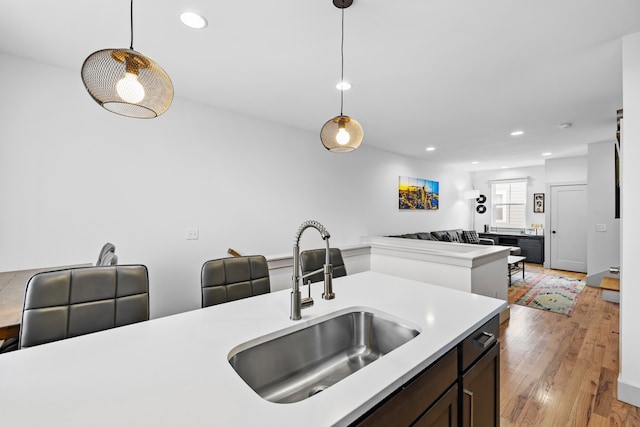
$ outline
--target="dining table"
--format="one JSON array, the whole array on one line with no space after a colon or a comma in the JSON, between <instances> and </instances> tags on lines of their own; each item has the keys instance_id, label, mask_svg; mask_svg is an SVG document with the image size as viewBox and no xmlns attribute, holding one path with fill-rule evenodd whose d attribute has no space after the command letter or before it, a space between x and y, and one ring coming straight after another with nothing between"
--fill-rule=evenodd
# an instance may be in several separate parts
<instances>
[{"instance_id":1,"label":"dining table","mask_svg":"<svg viewBox=\"0 0 640 427\"><path fill-rule=\"evenodd\" d=\"M65 266L36 268L12 271L0 272L0 341L13 337L18 336L27 283L31 277L37 273L56 270L75 267L85 267L93 265L88 263Z\"/></svg>"}]
</instances>

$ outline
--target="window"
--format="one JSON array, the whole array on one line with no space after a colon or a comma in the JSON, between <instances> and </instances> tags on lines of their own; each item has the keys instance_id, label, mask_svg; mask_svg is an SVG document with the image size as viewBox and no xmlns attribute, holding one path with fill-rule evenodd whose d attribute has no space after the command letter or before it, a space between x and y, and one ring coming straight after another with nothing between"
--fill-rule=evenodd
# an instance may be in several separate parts
<instances>
[{"instance_id":1,"label":"window","mask_svg":"<svg viewBox=\"0 0 640 427\"><path fill-rule=\"evenodd\" d=\"M492 182L492 226L502 228L524 228L526 221L526 204L527 180L510 180L508 181L496 181Z\"/></svg>"}]
</instances>

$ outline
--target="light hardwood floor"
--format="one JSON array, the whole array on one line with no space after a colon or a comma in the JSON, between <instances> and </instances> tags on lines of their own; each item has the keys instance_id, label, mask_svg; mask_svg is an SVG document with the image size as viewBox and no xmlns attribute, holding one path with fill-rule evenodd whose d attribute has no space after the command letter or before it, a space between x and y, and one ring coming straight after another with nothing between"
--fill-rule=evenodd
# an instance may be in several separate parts
<instances>
[{"instance_id":1,"label":"light hardwood floor","mask_svg":"<svg viewBox=\"0 0 640 427\"><path fill-rule=\"evenodd\" d=\"M511 304L511 318L501 325L501 362L500 375L501 391L500 426L629 426L640 427L640 409L616 400L619 356L619 304L602 301L602 289L586 286L579 298L574 314L570 317L540 310ZM584 279L585 274L544 269L540 265L526 264L526 271Z\"/></svg>"}]
</instances>

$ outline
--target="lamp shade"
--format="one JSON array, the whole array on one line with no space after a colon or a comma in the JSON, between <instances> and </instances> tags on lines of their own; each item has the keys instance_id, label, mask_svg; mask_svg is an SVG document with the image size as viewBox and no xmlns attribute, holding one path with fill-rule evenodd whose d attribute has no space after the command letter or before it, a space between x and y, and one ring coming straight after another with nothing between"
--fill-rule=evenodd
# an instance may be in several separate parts
<instances>
[{"instance_id":1,"label":"lamp shade","mask_svg":"<svg viewBox=\"0 0 640 427\"><path fill-rule=\"evenodd\" d=\"M468 190L464 191L464 196L463 194L464 199L475 199L479 197L480 193L478 189L471 189L473 190Z\"/></svg>"},{"instance_id":2,"label":"lamp shade","mask_svg":"<svg viewBox=\"0 0 640 427\"><path fill-rule=\"evenodd\" d=\"M363 139L364 135L363 130L359 122L349 116L339 115L330 120L325 123L321 130L320 137L325 148L333 152L347 152L352 151L359 147Z\"/></svg>"},{"instance_id":3,"label":"lamp shade","mask_svg":"<svg viewBox=\"0 0 640 427\"><path fill-rule=\"evenodd\" d=\"M96 102L109 111L128 117L141 118L154 118L164 113L169 107L173 99L173 85L167 73L152 60L132 49L105 49L94 52L84 61L81 72L83 82L88 92Z\"/></svg>"}]
</instances>

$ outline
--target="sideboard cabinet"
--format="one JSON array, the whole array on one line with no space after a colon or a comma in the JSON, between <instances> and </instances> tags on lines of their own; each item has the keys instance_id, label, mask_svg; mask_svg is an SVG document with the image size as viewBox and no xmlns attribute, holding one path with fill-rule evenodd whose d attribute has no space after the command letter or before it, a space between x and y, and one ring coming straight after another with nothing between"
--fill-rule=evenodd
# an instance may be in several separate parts
<instances>
[{"instance_id":1,"label":"sideboard cabinet","mask_svg":"<svg viewBox=\"0 0 640 427\"><path fill-rule=\"evenodd\" d=\"M522 250L520 255L526 257L526 262L541 264L544 264L544 236L528 235L498 234L500 233L479 233L479 237L493 239L496 245L511 246L517 246Z\"/></svg>"}]
</instances>

